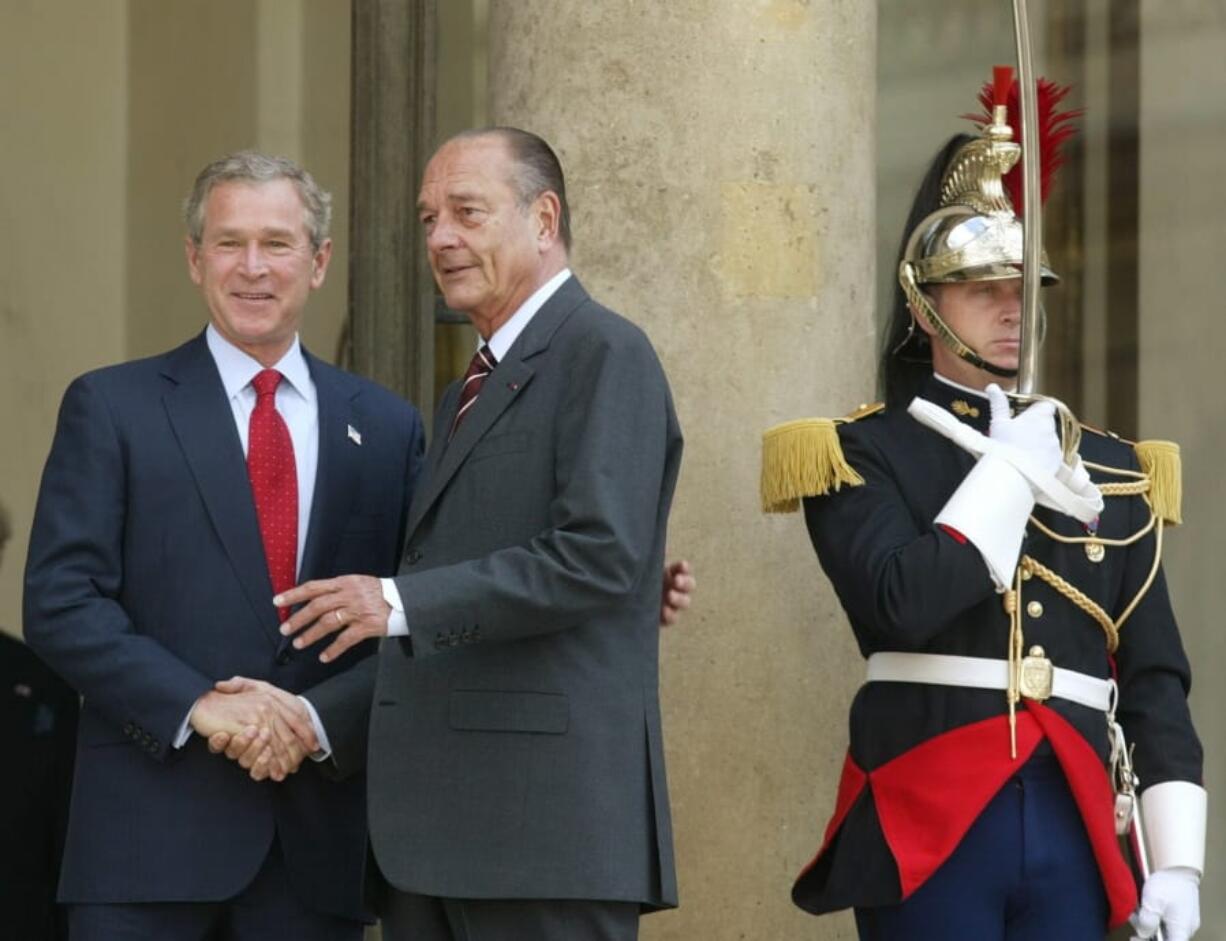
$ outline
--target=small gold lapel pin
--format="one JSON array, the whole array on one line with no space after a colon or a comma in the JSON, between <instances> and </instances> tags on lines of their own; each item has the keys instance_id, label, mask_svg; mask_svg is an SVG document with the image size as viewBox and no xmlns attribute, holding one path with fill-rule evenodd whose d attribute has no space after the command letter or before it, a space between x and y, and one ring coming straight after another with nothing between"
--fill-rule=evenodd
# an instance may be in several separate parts
<instances>
[{"instance_id":1,"label":"small gold lapel pin","mask_svg":"<svg viewBox=\"0 0 1226 941\"><path fill-rule=\"evenodd\" d=\"M971 405L966 401L962 399L958 399L953 401L950 409L957 415L962 416L979 417L980 413L979 408Z\"/></svg>"}]
</instances>

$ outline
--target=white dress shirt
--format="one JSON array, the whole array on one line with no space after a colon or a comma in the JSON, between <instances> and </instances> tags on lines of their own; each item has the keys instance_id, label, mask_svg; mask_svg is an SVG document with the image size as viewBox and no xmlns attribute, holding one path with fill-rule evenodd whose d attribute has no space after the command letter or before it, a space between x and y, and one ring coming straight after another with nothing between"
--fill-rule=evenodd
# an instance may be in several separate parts
<instances>
[{"instance_id":1,"label":"white dress shirt","mask_svg":"<svg viewBox=\"0 0 1226 941\"><path fill-rule=\"evenodd\" d=\"M293 446L297 478L298 502L298 529L296 571L300 573L307 536L318 464L319 421L317 392L301 349L299 338L295 335L292 345L273 367L284 376L275 393L275 405L287 426ZM210 323L206 329L206 342L220 375L235 421L244 457L247 455L250 417L256 405L257 395L251 381L265 367L252 357L229 342ZM321 756L330 751L322 725L313 706L304 697L297 697L307 708L321 745ZM180 749L191 736L190 710L172 744Z\"/></svg>"},{"instance_id":2,"label":"white dress shirt","mask_svg":"<svg viewBox=\"0 0 1226 941\"><path fill-rule=\"evenodd\" d=\"M486 342L497 362L501 361L537 312L572 274L568 266L555 275L533 293L506 322L502 324ZM381 583L383 597L392 609L388 621L388 636L407 636L409 631L402 599L393 578L382 578Z\"/></svg>"}]
</instances>

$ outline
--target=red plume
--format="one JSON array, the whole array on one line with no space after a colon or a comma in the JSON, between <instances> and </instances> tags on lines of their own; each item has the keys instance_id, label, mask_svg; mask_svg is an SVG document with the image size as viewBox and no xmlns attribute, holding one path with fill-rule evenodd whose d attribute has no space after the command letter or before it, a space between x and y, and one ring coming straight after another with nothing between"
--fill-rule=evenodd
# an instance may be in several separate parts
<instances>
[{"instance_id":1,"label":"red plume","mask_svg":"<svg viewBox=\"0 0 1226 941\"><path fill-rule=\"evenodd\" d=\"M1058 112L1056 108L1070 92L1070 86L1062 86L1040 77L1037 83L1037 110L1039 130L1040 190L1042 199L1046 201L1053 178L1064 161L1062 147L1076 132L1074 121L1084 114L1083 108ZM992 124L992 108L1002 95L1005 83L1009 82L1008 67L997 67L993 82L985 83L977 98L985 113L962 115L982 128ZM1019 89L1017 81L1013 80L1008 86L1007 108L1008 122L1015 132L1015 138L1023 147L1027 144L1021 137ZM1023 212L1022 165L1020 161L1004 178L1003 182L1017 213Z\"/></svg>"}]
</instances>

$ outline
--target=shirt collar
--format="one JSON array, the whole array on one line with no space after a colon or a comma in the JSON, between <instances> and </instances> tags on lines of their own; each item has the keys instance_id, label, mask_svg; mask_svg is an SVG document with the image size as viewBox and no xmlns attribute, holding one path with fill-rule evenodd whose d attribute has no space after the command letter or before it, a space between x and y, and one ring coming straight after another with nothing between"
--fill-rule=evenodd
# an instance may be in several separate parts
<instances>
[{"instance_id":1,"label":"shirt collar","mask_svg":"<svg viewBox=\"0 0 1226 941\"><path fill-rule=\"evenodd\" d=\"M494 332L487 343L496 360L501 361L532 318L546 302L572 274L568 266L559 272L534 292L506 322Z\"/></svg>"},{"instance_id":2,"label":"shirt collar","mask_svg":"<svg viewBox=\"0 0 1226 941\"><path fill-rule=\"evenodd\" d=\"M228 400L239 394L264 367L255 359L232 344L217 331L211 322L206 329L206 342L220 374ZM307 401L315 401L315 391L297 333L291 346L272 368L278 370L293 388Z\"/></svg>"}]
</instances>

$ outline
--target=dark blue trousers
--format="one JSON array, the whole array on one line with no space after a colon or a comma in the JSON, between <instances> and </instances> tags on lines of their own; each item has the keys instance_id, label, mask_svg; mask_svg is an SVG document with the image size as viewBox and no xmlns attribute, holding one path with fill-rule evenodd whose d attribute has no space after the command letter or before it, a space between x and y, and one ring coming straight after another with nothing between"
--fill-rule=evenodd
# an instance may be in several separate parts
<instances>
[{"instance_id":1,"label":"dark blue trousers","mask_svg":"<svg viewBox=\"0 0 1226 941\"><path fill-rule=\"evenodd\" d=\"M313 911L306 907L290 885L278 841L274 840L268 856L253 882L236 897L224 901L110 904L78 904L69 906L69 937L74 941L265 941L284 938L296 941L361 941L365 929L362 923Z\"/></svg>"},{"instance_id":2,"label":"dark blue trousers","mask_svg":"<svg viewBox=\"0 0 1226 941\"><path fill-rule=\"evenodd\" d=\"M948 941L955 938L979 941L1090 941L1106 937L1108 905L1100 874L1081 818L1055 757L1045 754L1032 758L997 794L952 855L922 887L900 905L856 910L856 921L861 941Z\"/></svg>"}]
</instances>

